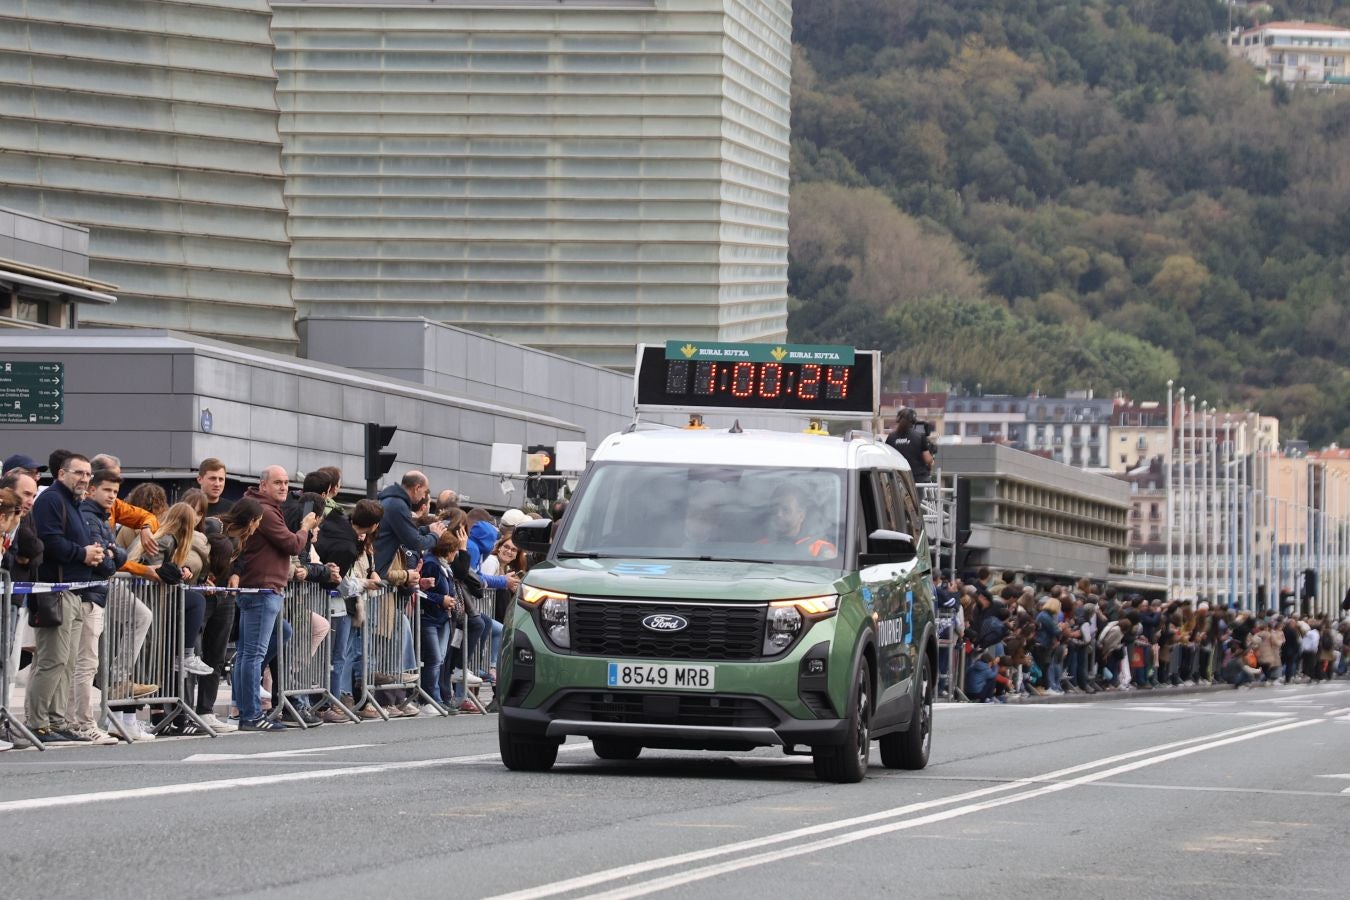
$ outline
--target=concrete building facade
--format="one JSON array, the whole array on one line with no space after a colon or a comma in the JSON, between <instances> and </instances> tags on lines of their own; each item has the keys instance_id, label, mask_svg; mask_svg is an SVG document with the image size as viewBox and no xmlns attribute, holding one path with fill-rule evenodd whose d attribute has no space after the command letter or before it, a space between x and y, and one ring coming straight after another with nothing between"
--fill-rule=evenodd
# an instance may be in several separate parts
<instances>
[{"instance_id":1,"label":"concrete building facade","mask_svg":"<svg viewBox=\"0 0 1350 900\"><path fill-rule=\"evenodd\" d=\"M84 309L86 323L179 329L281 352L294 352L296 343L270 23L268 0L93 0L76 4L9 0L0 7L0 205L88 229L89 278L119 286L117 304Z\"/></svg>"},{"instance_id":2,"label":"concrete building facade","mask_svg":"<svg viewBox=\"0 0 1350 900\"><path fill-rule=\"evenodd\" d=\"M942 479L948 487L956 480L968 481L970 494L969 537L964 558L957 562L963 570L986 565L993 569L1009 569L1044 578L1071 579L1087 576L1097 580L1116 579L1129 574L1128 518L1130 487L1122 482L998 444L949 445L942 448Z\"/></svg>"},{"instance_id":3,"label":"concrete building facade","mask_svg":"<svg viewBox=\"0 0 1350 900\"><path fill-rule=\"evenodd\" d=\"M56 447L117 455L130 479L185 480L206 456L222 459L232 474L253 480L265 465L282 464L293 476L327 464L341 467L348 490L363 491L363 422L376 422L399 427L389 447L399 457L385 484L409 469L422 469L438 489L450 486L484 504L502 506L505 499L490 468L491 443L545 444L586 439L582 428L563 419L417 384L171 332L90 329L77 331L24 332L0 330L0 362L57 362L64 366L64 419L58 424L28 425L10 430L6 452L23 452L43 460Z\"/></svg>"},{"instance_id":4,"label":"concrete building facade","mask_svg":"<svg viewBox=\"0 0 1350 900\"><path fill-rule=\"evenodd\" d=\"M635 343L677 337L733 341L782 340L786 334L790 25L790 0L629 0L408 4L274 0L274 27L296 301L300 316L380 315L438 320L610 367L631 368Z\"/></svg>"},{"instance_id":5,"label":"concrete building facade","mask_svg":"<svg viewBox=\"0 0 1350 900\"><path fill-rule=\"evenodd\" d=\"M1259 70L1266 81L1311 87L1337 87L1350 85L1350 29L1332 25L1299 21L1276 21L1231 34L1228 41L1230 55L1244 58Z\"/></svg>"},{"instance_id":6,"label":"concrete building facade","mask_svg":"<svg viewBox=\"0 0 1350 900\"><path fill-rule=\"evenodd\" d=\"M598 364L629 368L635 343L675 338L773 342L786 338L791 0L448 0L422 4L353 0L87 0L78 4L7 0L0 11L0 205L88 228L91 279L120 285L118 304L89 312L89 323L176 329L284 353L296 352L295 315L425 316Z\"/></svg>"},{"instance_id":7,"label":"concrete building facade","mask_svg":"<svg viewBox=\"0 0 1350 900\"><path fill-rule=\"evenodd\" d=\"M115 286L89 278L88 228L0 207L0 328L39 329L75 327L80 320L79 304L106 305L116 303Z\"/></svg>"}]
</instances>

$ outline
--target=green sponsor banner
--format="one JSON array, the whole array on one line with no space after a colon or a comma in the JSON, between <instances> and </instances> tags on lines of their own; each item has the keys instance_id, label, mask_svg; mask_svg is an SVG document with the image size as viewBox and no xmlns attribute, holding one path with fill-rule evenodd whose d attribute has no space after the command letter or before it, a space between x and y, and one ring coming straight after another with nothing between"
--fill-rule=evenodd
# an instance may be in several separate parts
<instances>
[{"instance_id":1,"label":"green sponsor banner","mask_svg":"<svg viewBox=\"0 0 1350 900\"><path fill-rule=\"evenodd\" d=\"M728 343L693 341L666 341L665 354L667 359L697 361L811 364L852 366L854 362L854 348L846 346L749 343Z\"/></svg>"},{"instance_id":2,"label":"green sponsor banner","mask_svg":"<svg viewBox=\"0 0 1350 900\"><path fill-rule=\"evenodd\" d=\"M0 362L0 424L62 424L64 410L64 364L57 362Z\"/></svg>"}]
</instances>

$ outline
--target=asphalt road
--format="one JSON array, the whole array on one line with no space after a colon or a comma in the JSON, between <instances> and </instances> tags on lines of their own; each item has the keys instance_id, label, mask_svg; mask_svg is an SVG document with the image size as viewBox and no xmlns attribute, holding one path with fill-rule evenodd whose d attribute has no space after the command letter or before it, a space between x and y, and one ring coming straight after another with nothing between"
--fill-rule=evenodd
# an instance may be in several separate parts
<instances>
[{"instance_id":1,"label":"asphalt road","mask_svg":"<svg viewBox=\"0 0 1350 900\"><path fill-rule=\"evenodd\" d=\"M1175 697L1132 695L1108 703L944 706L938 709L932 763L920 774L874 769L860 786L814 782L809 761L769 751L740 755L646 751L637 762L599 762L583 741L566 746L551 774L510 774L496 759L495 718L415 719L276 734L169 740L122 747L76 747L0 754L0 896L7 898L121 897L397 898L642 896L807 898L896 895L928 897L1345 897L1344 845L1350 810L1350 681L1327 685L1279 687Z\"/></svg>"}]
</instances>

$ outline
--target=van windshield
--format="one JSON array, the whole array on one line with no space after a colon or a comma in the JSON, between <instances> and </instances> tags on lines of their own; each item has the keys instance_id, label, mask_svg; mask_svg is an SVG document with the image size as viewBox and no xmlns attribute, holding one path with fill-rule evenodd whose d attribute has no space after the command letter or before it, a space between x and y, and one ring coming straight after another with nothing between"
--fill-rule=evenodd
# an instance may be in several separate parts
<instances>
[{"instance_id":1,"label":"van windshield","mask_svg":"<svg viewBox=\"0 0 1350 900\"><path fill-rule=\"evenodd\" d=\"M846 509L845 473L837 470L630 463L596 463L557 544L560 556L636 557L647 559L745 560L841 567Z\"/></svg>"}]
</instances>

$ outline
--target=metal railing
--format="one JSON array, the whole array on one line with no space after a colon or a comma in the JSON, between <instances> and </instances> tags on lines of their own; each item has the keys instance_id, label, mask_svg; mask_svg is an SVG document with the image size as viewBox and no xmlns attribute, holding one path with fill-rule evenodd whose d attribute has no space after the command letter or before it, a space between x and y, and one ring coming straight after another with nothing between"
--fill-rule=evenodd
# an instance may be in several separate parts
<instances>
[{"instance_id":1,"label":"metal railing","mask_svg":"<svg viewBox=\"0 0 1350 900\"><path fill-rule=\"evenodd\" d=\"M366 612L363 633L363 696L355 698L358 709L369 702L382 720L389 717L377 695L405 691L419 701L419 705L430 704L445 714L445 708L434 700L420 684L421 645L420 607L414 594L404 589L386 589L379 592L367 593L365 600Z\"/></svg>"},{"instance_id":2,"label":"metal railing","mask_svg":"<svg viewBox=\"0 0 1350 900\"><path fill-rule=\"evenodd\" d=\"M46 749L24 722L10 710L11 681L17 672L20 648L16 646L18 615L24 607L13 605L14 585L7 572L0 570L0 726L11 736L15 734L40 750Z\"/></svg>"},{"instance_id":3,"label":"metal railing","mask_svg":"<svg viewBox=\"0 0 1350 900\"><path fill-rule=\"evenodd\" d=\"M181 715L195 723L203 733L215 737L215 733L186 701L186 673L183 664L187 651L185 629L185 587L118 575L109 581L100 655L101 708L116 734L128 742L133 741L114 710L136 710L147 705L160 707L163 715L159 723L148 730L155 731L166 727ZM142 696L137 696L137 685L142 686Z\"/></svg>"},{"instance_id":4,"label":"metal railing","mask_svg":"<svg viewBox=\"0 0 1350 900\"><path fill-rule=\"evenodd\" d=\"M360 722L359 715L342 704L330 689L333 652L330 622L330 607L333 602L342 602L328 586L304 582L291 582L286 588L276 627L278 647L273 687L273 719L289 712L288 722L304 728L312 727L301 714L300 707L312 710L327 707L337 710L352 722ZM288 621L291 629L289 641L285 637L285 626Z\"/></svg>"}]
</instances>

